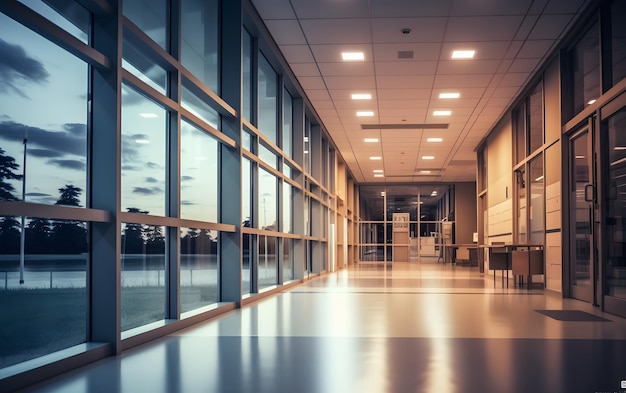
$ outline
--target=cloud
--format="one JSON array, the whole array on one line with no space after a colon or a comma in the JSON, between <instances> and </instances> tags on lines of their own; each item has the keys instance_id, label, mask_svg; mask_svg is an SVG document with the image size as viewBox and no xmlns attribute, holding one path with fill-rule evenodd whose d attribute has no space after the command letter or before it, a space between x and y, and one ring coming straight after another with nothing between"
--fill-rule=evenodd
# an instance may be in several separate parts
<instances>
[{"instance_id":1,"label":"cloud","mask_svg":"<svg viewBox=\"0 0 626 393\"><path fill-rule=\"evenodd\" d=\"M35 197L50 197L51 195L46 193L30 192L31 193L26 193L26 196Z\"/></svg>"},{"instance_id":2,"label":"cloud","mask_svg":"<svg viewBox=\"0 0 626 393\"><path fill-rule=\"evenodd\" d=\"M19 86L25 82L45 83L50 75L42 63L35 59L30 57L22 47L18 45L14 45L0 39L0 93L8 93L12 91L24 97L28 97Z\"/></svg>"},{"instance_id":3,"label":"cloud","mask_svg":"<svg viewBox=\"0 0 626 393\"><path fill-rule=\"evenodd\" d=\"M153 177L148 177L144 180L148 183L159 183L159 180Z\"/></svg>"},{"instance_id":4,"label":"cloud","mask_svg":"<svg viewBox=\"0 0 626 393\"><path fill-rule=\"evenodd\" d=\"M154 169L158 169L162 167L158 164L153 162L146 162L145 165L147 168Z\"/></svg>"},{"instance_id":5,"label":"cloud","mask_svg":"<svg viewBox=\"0 0 626 393\"><path fill-rule=\"evenodd\" d=\"M62 168L75 170L84 171L86 167L86 165L83 161L66 159L62 160L63 159L57 159L53 160L49 160L48 163L49 164L55 165Z\"/></svg>"},{"instance_id":6,"label":"cloud","mask_svg":"<svg viewBox=\"0 0 626 393\"><path fill-rule=\"evenodd\" d=\"M137 194L146 195L154 195L163 193L162 189L158 187L147 188L143 187L136 187L133 189L133 193Z\"/></svg>"},{"instance_id":7,"label":"cloud","mask_svg":"<svg viewBox=\"0 0 626 393\"><path fill-rule=\"evenodd\" d=\"M63 154L57 151L45 149L39 149L36 148L32 149L28 149L28 154L36 157L49 158L56 158L61 157L64 155Z\"/></svg>"},{"instance_id":8,"label":"cloud","mask_svg":"<svg viewBox=\"0 0 626 393\"><path fill-rule=\"evenodd\" d=\"M181 181L190 181L196 178L193 178L195 177L190 176L181 176Z\"/></svg>"},{"instance_id":9,"label":"cloud","mask_svg":"<svg viewBox=\"0 0 626 393\"><path fill-rule=\"evenodd\" d=\"M36 146L38 148L50 150L58 152L62 154L69 154L81 156L86 156L86 136L77 134L78 125L74 124L67 124L62 127L66 130L58 131L54 131L46 130L11 121L4 121L0 123L0 139L22 142L26 134L28 137L28 147Z\"/></svg>"},{"instance_id":10,"label":"cloud","mask_svg":"<svg viewBox=\"0 0 626 393\"><path fill-rule=\"evenodd\" d=\"M63 125L63 129L69 133L76 136L85 137L87 133L87 128L86 124L74 123L67 123Z\"/></svg>"},{"instance_id":11,"label":"cloud","mask_svg":"<svg viewBox=\"0 0 626 393\"><path fill-rule=\"evenodd\" d=\"M195 205L195 203L190 201L180 201L181 205L186 206L191 206Z\"/></svg>"}]
</instances>

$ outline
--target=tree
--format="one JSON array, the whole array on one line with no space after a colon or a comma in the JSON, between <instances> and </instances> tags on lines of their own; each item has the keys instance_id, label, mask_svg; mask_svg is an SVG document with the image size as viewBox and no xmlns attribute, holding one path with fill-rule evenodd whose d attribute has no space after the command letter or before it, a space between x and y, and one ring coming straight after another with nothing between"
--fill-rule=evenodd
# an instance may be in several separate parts
<instances>
[{"instance_id":1,"label":"tree","mask_svg":"<svg viewBox=\"0 0 626 393\"><path fill-rule=\"evenodd\" d=\"M164 254L165 250L165 238L162 232L162 227L158 226L147 226L144 232L146 240L146 254Z\"/></svg>"},{"instance_id":2,"label":"tree","mask_svg":"<svg viewBox=\"0 0 626 393\"><path fill-rule=\"evenodd\" d=\"M63 254L74 254L83 253L88 251L87 238L87 230L83 222L77 221L54 221L51 236L51 241L53 249L56 253ZM78 187L71 185L67 185L59 189L60 197L54 205L79 206L79 197L82 190Z\"/></svg>"},{"instance_id":3,"label":"tree","mask_svg":"<svg viewBox=\"0 0 626 393\"><path fill-rule=\"evenodd\" d=\"M181 254L193 254L196 247L197 238L199 234L197 229L189 228L186 234L182 237L181 242Z\"/></svg>"},{"instance_id":4,"label":"tree","mask_svg":"<svg viewBox=\"0 0 626 393\"><path fill-rule=\"evenodd\" d=\"M0 201L15 201L19 199L14 195L15 189L12 185L4 180L20 180L24 176L13 172L19 168L19 166L13 157L6 155L4 150L0 147Z\"/></svg>"},{"instance_id":5,"label":"tree","mask_svg":"<svg viewBox=\"0 0 626 393\"><path fill-rule=\"evenodd\" d=\"M132 223L126 223L122 236L122 254L143 254L145 250L144 231L142 224ZM135 213L148 214L148 211L143 211L135 207L131 207L126 210L131 213Z\"/></svg>"},{"instance_id":6,"label":"tree","mask_svg":"<svg viewBox=\"0 0 626 393\"><path fill-rule=\"evenodd\" d=\"M52 233L50 221L44 218L33 218L29 223L25 230L25 249L27 254L42 254L49 253L51 248L50 242Z\"/></svg>"},{"instance_id":7,"label":"tree","mask_svg":"<svg viewBox=\"0 0 626 393\"><path fill-rule=\"evenodd\" d=\"M21 233L20 231L21 223L11 216L4 216L0 222L0 254L20 254L20 249Z\"/></svg>"},{"instance_id":8,"label":"tree","mask_svg":"<svg viewBox=\"0 0 626 393\"><path fill-rule=\"evenodd\" d=\"M56 205L74 206L79 207L80 205L79 195L81 194L82 190L81 188L71 185L67 185L57 190L61 193L60 197L55 204Z\"/></svg>"}]
</instances>

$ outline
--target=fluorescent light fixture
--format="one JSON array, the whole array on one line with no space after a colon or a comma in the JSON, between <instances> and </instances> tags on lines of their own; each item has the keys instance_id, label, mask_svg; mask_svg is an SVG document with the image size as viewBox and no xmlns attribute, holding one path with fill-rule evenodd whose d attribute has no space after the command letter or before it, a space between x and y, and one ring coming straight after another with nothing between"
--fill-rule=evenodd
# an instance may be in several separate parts
<instances>
[{"instance_id":1,"label":"fluorescent light fixture","mask_svg":"<svg viewBox=\"0 0 626 393\"><path fill-rule=\"evenodd\" d=\"M379 178L381 178L385 176L382 174L374 174L374 177Z\"/></svg>"},{"instance_id":2,"label":"fluorescent light fixture","mask_svg":"<svg viewBox=\"0 0 626 393\"><path fill-rule=\"evenodd\" d=\"M374 112L372 111L357 111L356 115L358 116L356 117L370 117L374 116Z\"/></svg>"},{"instance_id":3,"label":"fluorescent light fixture","mask_svg":"<svg viewBox=\"0 0 626 393\"><path fill-rule=\"evenodd\" d=\"M434 158L434 156L422 156L422 159L425 160L433 160Z\"/></svg>"},{"instance_id":4,"label":"fluorescent light fixture","mask_svg":"<svg viewBox=\"0 0 626 393\"><path fill-rule=\"evenodd\" d=\"M626 150L626 146L616 146L614 149L614 150L619 151L621 151Z\"/></svg>"},{"instance_id":5,"label":"fluorescent light fixture","mask_svg":"<svg viewBox=\"0 0 626 393\"><path fill-rule=\"evenodd\" d=\"M449 110L437 110L433 111L433 116L450 116L452 112Z\"/></svg>"},{"instance_id":6,"label":"fluorescent light fixture","mask_svg":"<svg viewBox=\"0 0 626 393\"><path fill-rule=\"evenodd\" d=\"M370 160L382 160L382 157L378 156L372 156L371 155Z\"/></svg>"},{"instance_id":7,"label":"fluorescent light fixture","mask_svg":"<svg viewBox=\"0 0 626 393\"><path fill-rule=\"evenodd\" d=\"M369 143L375 143L379 142L379 139L377 138L364 138L364 142Z\"/></svg>"},{"instance_id":8,"label":"fluorescent light fixture","mask_svg":"<svg viewBox=\"0 0 626 393\"><path fill-rule=\"evenodd\" d=\"M351 95L351 98L354 100L369 100L372 98L371 94L367 93L355 93Z\"/></svg>"},{"instance_id":9,"label":"fluorescent light fixture","mask_svg":"<svg viewBox=\"0 0 626 393\"><path fill-rule=\"evenodd\" d=\"M433 195L437 195L438 193L438 191L434 190L432 192Z\"/></svg>"},{"instance_id":10,"label":"fluorescent light fixture","mask_svg":"<svg viewBox=\"0 0 626 393\"><path fill-rule=\"evenodd\" d=\"M157 118L158 116L157 114L153 113L140 113L140 116L146 118Z\"/></svg>"},{"instance_id":11,"label":"fluorescent light fixture","mask_svg":"<svg viewBox=\"0 0 626 393\"><path fill-rule=\"evenodd\" d=\"M310 152L307 150L306 150L302 153L307 154Z\"/></svg>"},{"instance_id":12,"label":"fluorescent light fixture","mask_svg":"<svg viewBox=\"0 0 626 393\"><path fill-rule=\"evenodd\" d=\"M362 52L342 52L342 59L345 61L363 61L364 59L364 53Z\"/></svg>"},{"instance_id":13,"label":"fluorescent light fixture","mask_svg":"<svg viewBox=\"0 0 626 393\"><path fill-rule=\"evenodd\" d=\"M590 105L594 104L596 101L596 99L592 99L590 100L589 100L587 104Z\"/></svg>"},{"instance_id":14,"label":"fluorescent light fixture","mask_svg":"<svg viewBox=\"0 0 626 393\"><path fill-rule=\"evenodd\" d=\"M432 172L429 170L420 170L420 173L425 174L429 174Z\"/></svg>"},{"instance_id":15,"label":"fluorescent light fixture","mask_svg":"<svg viewBox=\"0 0 626 393\"><path fill-rule=\"evenodd\" d=\"M583 155L576 155L575 158L578 159L583 159L586 157Z\"/></svg>"},{"instance_id":16,"label":"fluorescent light fixture","mask_svg":"<svg viewBox=\"0 0 626 393\"><path fill-rule=\"evenodd\" d=\"M442 142L443 140L442 138L438 138L434 137L432 138L427 138L427 142Z\"/></svg>"},{"instance_id":17,"label":"fluorescent light fixture","mask_svg":"<svg viewBox=\"0 0 626 393\"><path fill-rule=\"evenodd\" d=\"M304 137L304 142L308 142L309 141L309 137L307 136Z\"/></svg>"},{"instance_id":18,"label":"fluorescent light fixture","mask_svg":"<svg viewBox=\"0 0 626 393\"><path fill-rule=\"evenodd\" d=\"M440 99L456 99L460 97L460 93L456 92L449 92L445 93L440 93L439 96Z\"/></svg>"},{"instance_id":19,"label":"fluorescent light fixture","mask_svg":"<svg viewBox=\"0 0 626 393\"><path fill-rule=\"evenodd\" d=\"M383 170L381 169L376 169L372 171L375 173L383 173Z\"/></svg>"},{"instance_id":20,"label":"fluorescent light fixture","mask_svg":"<svg viewBox=\"0 0 626 393\"><path fill-rule=\"evenodd\" d=\"M452 52L452 54L451 58L454 59L473 59L475 54L475 50L456 50Z\"/></svg>"},{"instance_id":21,"label":"fluorescent light fixture","mask_svg":"<svg viewBox=\"0 0 626 393\"><path fill-rule=\"evenodd\" d=\"M543 175L539 177L534 180L537 181L537 182L543 180L544 176Z\"/></svg>"}]
</instances>

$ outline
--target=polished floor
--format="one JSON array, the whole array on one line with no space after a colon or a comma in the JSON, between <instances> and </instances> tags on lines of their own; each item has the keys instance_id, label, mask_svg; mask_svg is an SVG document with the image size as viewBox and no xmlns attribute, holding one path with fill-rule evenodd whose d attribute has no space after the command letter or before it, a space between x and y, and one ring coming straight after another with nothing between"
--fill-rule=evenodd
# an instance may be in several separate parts
<instances>
[{"instance_id":1,"label":"polished floor","mask_svg":"<svg viewBox=\"0 0 626 393\"><path fill-rule=\"evenodd\" d=\"M494 289L493 277L474 268L440 264L371 264L367 263L317 278L294 288L218 318L126 352L120 356L106 359L32 387L26 392L169 392L446 392L626 392L626 340L626 320L597 311L587 304L535 289L501 288L499 276ZM579 310L590 318L567 321L554 319L536 310Z\"/></svg>"}]
</instances>

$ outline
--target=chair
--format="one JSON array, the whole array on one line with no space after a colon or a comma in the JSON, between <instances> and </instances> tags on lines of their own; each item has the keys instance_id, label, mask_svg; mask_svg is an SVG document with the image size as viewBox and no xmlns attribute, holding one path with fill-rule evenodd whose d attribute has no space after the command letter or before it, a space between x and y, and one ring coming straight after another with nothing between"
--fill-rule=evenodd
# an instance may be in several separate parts
<instances>
[{"instance_id":1,"label":"chair","mask_svg":"<svg viewBox=\"0 0 626 393\"><path fill-rule=\"evenodd\" d=\"M506 271L507 279L507 288L508 286L508 271L511 267L511 255L508 249L504 244L504 242L493 242L491 247L489 249L489 269L494 271L494 288L495 286L495 282L496 270ZM504 273L502 273L502 286L504 286ZM501 246L503 247L496 247Z\"/></svg>"}]
</instances>

